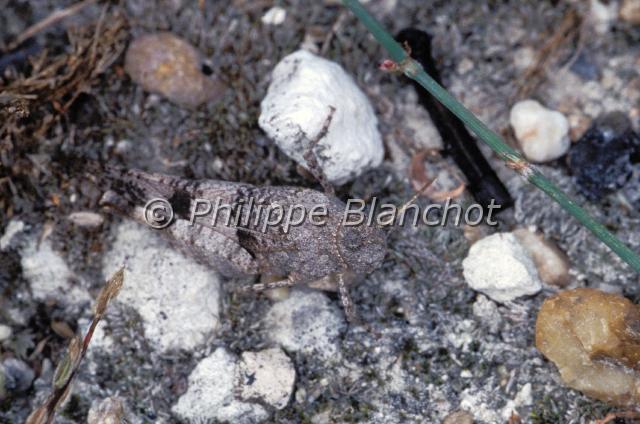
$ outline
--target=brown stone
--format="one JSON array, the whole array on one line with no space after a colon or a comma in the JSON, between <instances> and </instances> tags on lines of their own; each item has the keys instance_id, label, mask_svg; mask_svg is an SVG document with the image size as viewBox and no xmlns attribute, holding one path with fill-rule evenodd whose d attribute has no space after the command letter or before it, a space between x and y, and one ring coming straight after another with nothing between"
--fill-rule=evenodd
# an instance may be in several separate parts
<instances>
[{"instance_id":1,"label":"brown stone","mask_svg":"<svg viewBox=\"0 0 640 424\"><path fill-rule=\"evenodd\" d=\"M640 402L640 311L637 305L622 296L603 292L595 289L582 288L562 292L546 300L539 311L536 326L536 346L548 359L555 363L565 384L597 399L618 405L629 406Z\"/></svg>"},{"instance_id":2,"label":"brown stone","mask_svg":"<svg viewBox=\"0 0 640 424\"><path fill-rule=\"evenodd\" d=\"M201 104L219 98L224 92L224 86L217 78L203 74L201 70L202 59L199 52L188 42L168 32L161 32L139 37L132 42L127 51L125 59L125 70L134 81L142 86L145 90L163 95L170 100L180 105L195 108Z\"/></svg>"}]
</instances>

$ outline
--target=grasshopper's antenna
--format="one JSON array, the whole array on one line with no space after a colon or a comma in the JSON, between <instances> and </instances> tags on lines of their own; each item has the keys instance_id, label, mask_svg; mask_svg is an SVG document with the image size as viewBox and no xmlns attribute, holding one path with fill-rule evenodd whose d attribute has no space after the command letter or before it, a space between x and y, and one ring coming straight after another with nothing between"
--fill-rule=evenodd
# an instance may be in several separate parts
<instances>
[{"instance_id":1,"label":"grasshopper's antenna","mask_svg":"<svg viewBox=\"0 0 640 424\"><path fill-rule=\"evenodd\" d=\"M398 212L403 213L406 209L406 208L416 201L418 197L426 191L437 179L437 177L433 179L433 180L425 182L425 184L406 202L399 208Z\"/></svg>"},{"instance_id":2,"label":"grasshopper's antenna","mask_svg":"<svg viewBox=\"0 0 640 424\"><path fill-rule=\"evenodd\" d=\"M415 194L398 209L398 214L402 213L412 204L416 201L418 197L424 193L437 179L437 177L432 180L427 181L419 190L415 192ZM395 220L381 225L377 223L380 228L386 229L385 227L391 226Z\"/></svg>"}]
</instances>

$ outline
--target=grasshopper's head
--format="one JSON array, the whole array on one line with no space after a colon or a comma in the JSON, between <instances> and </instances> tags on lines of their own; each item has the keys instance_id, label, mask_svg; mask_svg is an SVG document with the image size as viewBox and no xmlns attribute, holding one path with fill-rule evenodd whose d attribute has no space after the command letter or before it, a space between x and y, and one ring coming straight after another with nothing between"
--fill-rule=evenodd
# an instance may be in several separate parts
<instances>
[{"instance_id":1,"label":"grasshopper's head","mask_svg":"<svg viewBox=\"0 0 640 424\"><path fill-rule=\"evenodd\" d=\"M357 274L367 274L375 270L381 265L387 250L385 234L379 227L364 225L354 226L341 226L337 232L336 243L341 255L350 271Z\"/></svg>"}]
</instances>

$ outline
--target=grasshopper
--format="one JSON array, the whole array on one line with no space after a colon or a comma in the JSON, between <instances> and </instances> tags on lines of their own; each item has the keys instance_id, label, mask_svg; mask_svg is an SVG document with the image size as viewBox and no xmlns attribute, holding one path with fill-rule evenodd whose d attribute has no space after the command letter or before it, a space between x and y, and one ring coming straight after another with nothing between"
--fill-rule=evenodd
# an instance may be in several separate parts
<instances>
[{"instance_id":1,"label":"grasshopper","mask_svg":"<svg viewBox=\"0 0 640 424\"><path fill-rule=\"evenodd\" d=\"M226 276L233 277L262 274L287 277L281 280L253 285L252 290L258 291L307 283L329 276L335 277L342 304L349 321L354 321L356 315L346 286L355 276L367 274L380 266L386 254L386 236L381 228L366 225L348 226L343 223L346 204L333 195L306 188L279 186L258 187L249 184L214 180L191 180L173 176L107 167L104 181L108 181L108 189L102 196L101 203L114 209L126 216L156 227L177 247L206 265L211 266ZM286 222L266 226L269 216L245 205L250 204L279 205L285 209L296 206L298 215L291 216L298 221L303 208L308 211L321 209L325 212L323 226L306 219L298 225L285 228ZM216 209L217 216L213 219L206 206L221 206ZM150 199L160 202L159 207L150 211ZM235 207L224 207L219 205L235 205ZM154 225L156 220L163 225Z\"/></svg>"}]
</instances>

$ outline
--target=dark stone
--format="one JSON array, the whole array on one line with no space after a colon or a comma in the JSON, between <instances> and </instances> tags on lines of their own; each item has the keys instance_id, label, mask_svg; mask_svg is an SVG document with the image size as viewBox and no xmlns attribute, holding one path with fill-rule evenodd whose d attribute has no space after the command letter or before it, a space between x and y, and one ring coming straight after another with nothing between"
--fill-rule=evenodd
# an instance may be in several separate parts
<instances>
[{"instance_id":1,"label":"dark stone","mask_svg":"<svg viewBox=\"0 0 640 424\"><path fill-rule=\"evenodd\" d=\"M585 80L598 80L600 77L600 71L598 66L592 61L590 57L584 53L580 53L573 63L570 68L571 71L580 77Z\"/></svg>"},{"instance_id":2,"label":"dark stone","mask_svg":"<svg viewBox=\"0 0 640 424\"><path fill-rule=\"evenodd\" d=\"M21 392L27 390L30 386L35 377L34 371L24 362L15 358L10 358L5 360L2 364L3 371L5 379L5 387L8 391Z\"/></svg>"},{"instance_id":3,"label":"dark stone","mask_svg":"<svg viewBox=\"0 0 640 424\"><path fill-rule=\"evenodd\" d=\"M568 163L581 192L589 199L594 201L622 187L629 179L632 173L632 159L640 143L638 135L633 132L630 122L626 115L621 112L613 112L600 116L576 144L572 146L568 156Z\"/></svg>"}]
</instances>

